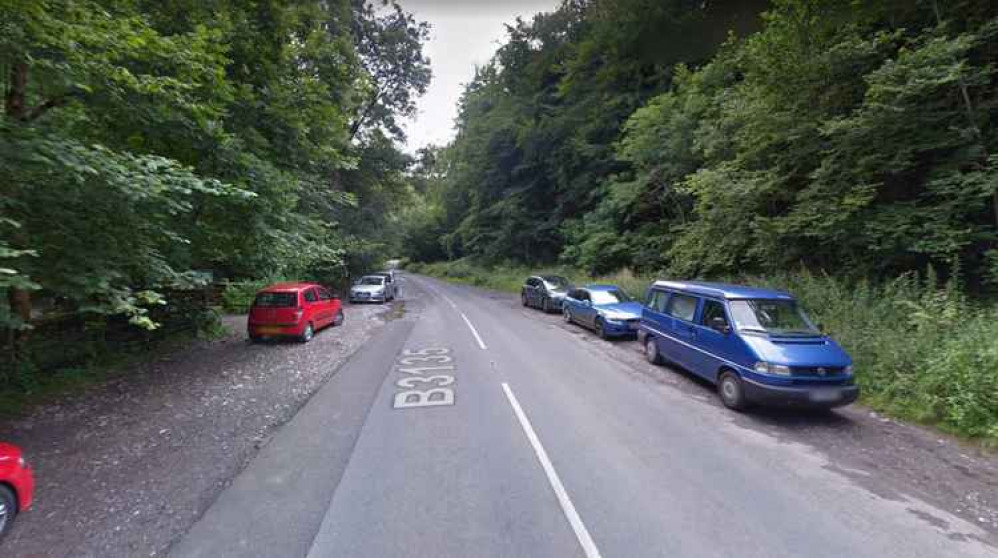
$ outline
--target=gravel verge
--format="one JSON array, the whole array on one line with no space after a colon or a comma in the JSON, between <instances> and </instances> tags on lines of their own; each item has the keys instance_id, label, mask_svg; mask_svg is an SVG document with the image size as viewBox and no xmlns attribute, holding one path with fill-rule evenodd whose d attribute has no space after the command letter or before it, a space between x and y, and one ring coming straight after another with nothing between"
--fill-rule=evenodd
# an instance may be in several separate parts
<instances>
[{"instance_id":1,"label":"gravel verge","mask_svg":"<svg viewBox=\"0 0 998 558\"><path fill-rule=\"evenodd\" d=\"M37 483L35 508L21 516L0 550L5 558L159 556L194 523L279 426L286 422L329 379L338 367L388 320L401 313L386 305L345 305L345 324L320 331L308 345L292 342L248 343L245 334L245 316L227 316L224 321L231 333L217 342L201 342L151 361L129 366L104 384L37 408L26 417L0 424L0 438L21 445L34 465Z\"/></svg>"}]
</instances>

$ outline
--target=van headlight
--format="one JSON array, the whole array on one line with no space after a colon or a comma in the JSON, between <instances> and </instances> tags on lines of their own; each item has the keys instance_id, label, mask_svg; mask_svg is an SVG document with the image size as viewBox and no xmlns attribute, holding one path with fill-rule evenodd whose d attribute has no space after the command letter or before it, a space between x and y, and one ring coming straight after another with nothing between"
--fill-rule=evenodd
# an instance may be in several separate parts
<instances>
[{"instance_id":1,"label":"van headlight","mask_svg":"<svg viewBox=\"0 0 998 558\"><path fill-rule=\"evenodd\" d=\"M847 375L852 375L853 373L853 365L849 365L844 368L844 374Z\"/></svg>"},{"instance_id":2,"label":"van headlight","mask_svg":"<svg viewBox=\"0 0 998 558\"><path fill-rule=\"evenodd\" d=\"M785 376L790 376L791 372L790 367L785 365L778 365L761 361L755 363L754 368L755 372L763 374L767 374Z\"/></svg>"}]
</instances>

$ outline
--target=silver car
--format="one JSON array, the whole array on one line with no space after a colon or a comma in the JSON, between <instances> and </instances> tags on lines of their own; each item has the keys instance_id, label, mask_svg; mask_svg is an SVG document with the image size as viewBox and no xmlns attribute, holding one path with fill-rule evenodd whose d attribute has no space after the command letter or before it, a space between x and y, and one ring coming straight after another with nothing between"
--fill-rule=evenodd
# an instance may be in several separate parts
<instances>
[{"instance_id":1,"label":"silver car","mask_svg":"<svg viewBox=\"0 0 998 558\"><path fill-rule=\"evenodd\" d=\"M352 303L363 302L379 302L383 303L393 300L395 297L394 283L390 281L387 277L379 275L368 275L362 277L351 287L349 299Z\"/></svg>"}]
</instances>

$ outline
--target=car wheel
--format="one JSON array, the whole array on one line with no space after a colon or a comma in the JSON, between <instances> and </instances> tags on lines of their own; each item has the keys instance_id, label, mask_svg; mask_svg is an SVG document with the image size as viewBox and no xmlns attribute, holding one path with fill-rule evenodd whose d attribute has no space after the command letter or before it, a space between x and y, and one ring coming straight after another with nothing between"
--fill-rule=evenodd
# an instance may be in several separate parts
<instances>
[{"instance_id":1,"label":"car wheel","mask_svg":"<svg viewBox=\"0 0 998 558\"><path fill-rule=\"evenodd\" d=\"M335 326L339 326L343 324L345 319L345 316L342 310L339 310L337 314L334 318L332 325L335 327Z\"/></svg>"},{"instance_id":2,"label":"car wheel","mask_svg":"<svg viewBox=\"0 0 998 558\"><path fill-rule=\"evenodd\" d=\"M607 335L605 329L604 323L603 323L602 319L597 318L595 322L595 334L602 339L607 339Z\"/></svg>"},{"instance_id":3,"label":"car wheel","mask_svg":"<svg viewBox=\"0 0 998 558\"><path fill-rule=\"evenodd\" d=\"M0 485L0 542L10 529L17 514L17 501L13 492L5 486Z\"/></svg>"},{"instance_id":4,"label":"car wheel","mask_svg":"<svg viewBox=\"0 0 998 558\"><path fill-rule=\"evenodd\" d=\"M302 333L300 339L302 343L307 343L313 339L314 335L314 330L313 326L311 322L309 322Z\"/></svg>"},{"instance_id":5,"label":"car wheel","mask_svg":"<svg viewBox=\"0 0 998 558\"><path fill-rule=\"evenodd\" d=\"M645 341L645 354L647 361L653 364L659 365L663 363L663 360L659 352L657 344L654 338L650 336L648 336Z\"/></svg>"},{"instance_id":6,"label":"car wheel","mask_svg":"<svg viewBox=\"0 0 998 558\"><path fill-rule=\"evenodd\" d=\"M570 324L574 323L574 319L571 314L571 311L566 307L563 311L563 316L565 323Z\"/></svg>"},{"instance_id":7,"label":"car wheel","mask_svg":"<svg viewBox=\"0 0 998 558\"><path fill-rule=\"evenodd\" d=\"M717 389L723 404L729 408L738 411L745 409L747 405L744 393L742 382L736 373L730 371L726 371L721 374Z\"/></svg>"}]
</instances>

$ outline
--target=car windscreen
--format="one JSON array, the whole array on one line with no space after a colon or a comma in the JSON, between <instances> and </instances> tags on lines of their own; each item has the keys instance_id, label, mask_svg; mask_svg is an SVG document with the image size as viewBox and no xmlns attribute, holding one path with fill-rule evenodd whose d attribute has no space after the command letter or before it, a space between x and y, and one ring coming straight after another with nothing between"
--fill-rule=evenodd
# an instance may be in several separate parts
<instances>
[{"instance_id":1,"label":"car windscreen","mask_svg":"<svg viewBox=\"0 0 998 558\"><path fill-rule=\"evenodd\" d=\"M359 282L360 285L382 285L384 281L384 277L374 276L368 276L362 278Z\"/></svg>"},{"instance_id":2,"label":"car windscreen","mask_svg":"<svg viewBox=\"0 0 998 558\"><path fill-rule=\"evenodd\" d=\"M627 294L619 290L592 290L590 293L593 304L597 305L621 303L630 301L631 299Z\"/></svg>"},{"instance_id":3,"label":"car windscreen","mask_svg":"<svg viewBox=\"0 0 998 558\"><path fill-rule=\"evenodd\" d=\"M548 290L556 291L560 291L565 290L571 285L565 278L557 276L548 276L542 278Z\"/></svg>"},{"instance_id":4,"label":"car windscreen","mask_svg":"<svg viewBox=\"0 0 998 558\"><path fill-rule=\"evenodd\" d=\"M750 300L734 300L729 303L732 318L739 330L744 331L757 331L779 336L812 336L821 334L794 300L752 299Z\"/></svg>"},{"instance_id":5,"label":"car windscreen","mask_svg":"<svg viewBox=\"0 0 998 558\"><path fill-rule=\"evenodd\" d=\"M253 304L256 307L294 307L297 303L297 293L291 292L265 292L257 294Z\"/></svg>"}]
</instances>

